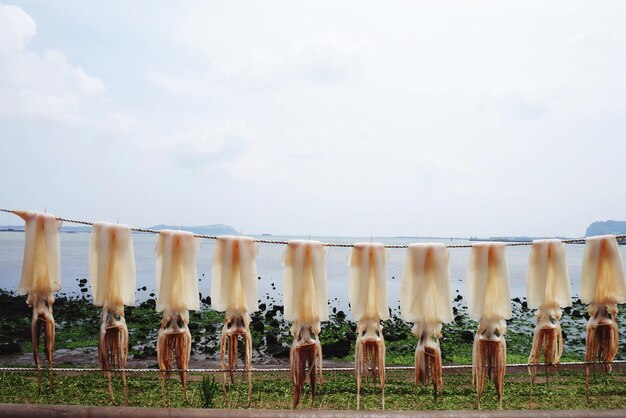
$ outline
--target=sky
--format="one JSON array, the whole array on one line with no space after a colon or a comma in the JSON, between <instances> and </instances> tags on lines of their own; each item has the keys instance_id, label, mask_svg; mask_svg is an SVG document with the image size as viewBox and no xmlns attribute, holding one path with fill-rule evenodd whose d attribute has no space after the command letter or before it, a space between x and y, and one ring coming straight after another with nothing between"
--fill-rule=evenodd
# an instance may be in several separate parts
<instances>
[{"instance_id":1,"label":"sky","mask_svg":"<svg viewBox=\"0 0 626 418\"><path fill-rule=\"evenodd\" d=\"M581 236L590 222L607 219L626 220L626 1L368 1L90 2L61 0L56 2L22 1L0 4L0 208L41 210L74 219L117 221L135 226L227 224L244 233L327 236ZM0 213L0 224L20 224L14 215Z\"/></svg>"}]
</instances>

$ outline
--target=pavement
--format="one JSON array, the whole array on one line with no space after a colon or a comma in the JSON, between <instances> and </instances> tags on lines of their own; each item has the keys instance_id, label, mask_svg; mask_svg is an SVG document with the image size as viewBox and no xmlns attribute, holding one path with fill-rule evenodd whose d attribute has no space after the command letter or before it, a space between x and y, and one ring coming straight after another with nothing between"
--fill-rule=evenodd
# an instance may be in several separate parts
<instances>
[{"instance_id":1,"label":"pavement","mask_svg":"<svg viewBox=\"0 0 626 418\"><path fill-rule=\"evenodd\" d=\"M409 417L463 418L500 417L507 418L579 418L588 417L601 418L626 417L626 410L516 410L494 411L358 411L304 410L232 410L181 408L100 407L84 406L13 404L0 404L0 417L10 417L14 418L29 417L141 417L147 416L152 418L171 417L242 417L246 418L319 417L323 418L340 417L352 418L357 417L378 417L382 418Z\"/></svg>"}]
</instances>

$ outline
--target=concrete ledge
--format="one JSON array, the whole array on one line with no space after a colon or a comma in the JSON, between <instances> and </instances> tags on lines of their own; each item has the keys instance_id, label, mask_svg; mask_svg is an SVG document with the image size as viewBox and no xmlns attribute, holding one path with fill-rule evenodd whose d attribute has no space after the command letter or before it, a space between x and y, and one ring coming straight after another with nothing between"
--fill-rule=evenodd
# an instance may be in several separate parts
<instances>
[{"instance_id":1,"label":"concrete ledge","mask_svg":"<svg viewBox=\"0 0 626 418\"><path fill-rule=\"evenodd\" d=\"M236 417L259 418L304 417L348 417L373 416L385 418L400 417L472 418L494 417L527 418L556 418L560 417L575 418L592 417L596 418L609 417L626 417L626 410L528 410L488 411L346 411L320 410L225 410L221 409L167 408L109 407L22 404L0 404L0 417L142 417L147 416L151 418L170 417Z\"/></svg>"}]
</instances>

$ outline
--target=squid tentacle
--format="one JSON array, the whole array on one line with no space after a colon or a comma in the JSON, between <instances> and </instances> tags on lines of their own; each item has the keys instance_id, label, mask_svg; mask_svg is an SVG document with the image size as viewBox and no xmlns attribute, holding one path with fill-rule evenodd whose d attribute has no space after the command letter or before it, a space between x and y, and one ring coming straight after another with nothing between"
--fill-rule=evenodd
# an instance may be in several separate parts
<instances>
[{"instance_id":1,"label":"squid tentacle","mask_svg":"<svg viewBox=\"0 0 626 418\"><path fill-rule=\"evenodd\" d=\"M247 313L227 311L225 317L220 339L220 351L221 365L223 372L223 396L226 400L226 388L228 376L232 385L235 381L234 376L234 372L237 368L238 350L238 336L243 337L245 350L244 357L244 368L247 372L248 388L248 405L251 405L252 387L251 375L252 363L252 339L249 327L251 319Z\"/></svg>"},{"instance_id":2,"label":"squid tentacle","mask_svg":"<svg viewBox=\"0 0 626 418\"><path fill-rule=\"evenodd\" d=\"M115 402L112 388L111 373L111 369L121 369L120 374L122 378L124 397L124 404L128 403L125 369L128 351L128 331L124 317L123 307L119 307L113 308L105 306L103 310L98 349L99 360L101 364L103 372L107 374L108 387L111 403Z\"/></svg>"},{"instance_id":3,"label":"squid tentacle","mask_svg":"<svg viewBox=\"0 0 626 418\"><path fill-rule=\"evenodd\" d=\"M54 298L51 294L43 296L32 292L28 297L27 301L33 308L31 326L31 337L33 349L33 356L37 370L38 382L38 393L40 393L42 380L41 362L39 352L39 346L41 342L41 334L43 334L45 341L44 350L44 354L49 364L49 384L52 391L54 391L54 376L53 372L54 358L55 324L52 309Z\"/></svg>"},{"instance_id":4,"label":"squid tentacle","mask_svg":"<svg viewBox=\"0 0 626 418\"><path fill-rule=\"evenodd\" d=\"M357 386L357 410L360 410L360 393L363 377L368 381L369 377L377 380L381 388L381 407L383 411L385 407L385 398L384 394L385 386L385 361L386 349L382 331L382 326L379 321L364 320L358 323L357 332L358 334L355 351L355 370Z\"/></svg>"},{"instance_id":5,"label":"squid tentacle","mask_svg":"<svg viewBox=\"0 0 626 418\"><path fill-rule=\"evenodd\" d=\"M481 409L481 400L487 378L493 380L499 400L499 408L502 409L503 399L503 388L506 369L506 341L504 337L505 329L505 325L500 324L496 325L489 323L481 323L474 340L473 353L472 384L476 386L478 398L478 409Z\"/></svg>"},{"instance_id":6,"label":"squid tentacle","mask_svg":"<svg viewBox=\"0 0 626 418\"><path fill-rule=\"evenodd\" d=\"M187 373L191 350L191 335L188 328L189 316L188 310L181 313L164 313L162 322L157 339L157 356L159 367L162 372L162 389L163 401L166 402L166 380L170 375L175 358L186 400L189 402L187 387Z\"/></svg>"},{"instance_id":7,"label":"squid tentacle","mask_svg":"<svg viewBox=\"0 0 626 418\"><path fill-rule=\"evenodd\" d=\"M592 367L592 363L600 363L602 372L607 373L611 372L612 368L611 362L615 359L619 348L619 329L615 318L618 312L616 304L598 306L592 303L587 310L591 316L587 325L586 342L586 354L585 359L588 364L586 366L586 394L587 404L590 400L589 395L590 375Z\"/></svg>"},{"instance_id":8,"label":"squid tentacle","mask_svg":"<svg viewBox=\"0 0 626 418\"><path fill-rule=\"evenodd\" d=\"M316 385L323 383L322 374L322 350L318 335L319 329L319 324L312 326L309 324L300 324L297 320L292 327L292 332L294 336L294 340L290 352L290 362L291 378L294 388L294 392L292 406L295 409L298 405L301 398L302 390L307 377L311 385L312 400L315 400L316 394ZM319 371L319 383L317 376Z\"/></svg>"},{"instance_id":9,"label":"squid tentacle","mask_svg":"<svg viewBox=\"0 0 626 418\"><path fill-rule=\"evenodd\" d=\"M532 403L533 389L534 382L538 371L538 364L541 362L542 352L545 365L546 381L549 382L549 374L550 368L559 366L560 361L563 351L563 341L561 325L559 321L561 317L561 312L560 308L549 309L545 308L540 308L537 312L537 324L535 328L532 346L528 361L530 365L528 368L531 378L529 400L529 405Z\"/></svg>"},{"instance_id":10,"label":"squid tentacle","mask_svg":"<svg viewBox=\"0 0 626 418\"><path fill-rule=\"evenodd\" d=\"M412 331L418 338L418 343L415 353L415 385L421 385L426 386L432 383L434 391L434 397L436 402L439 392L443 393L442 361L441 350L439 344L439 339L441 336L441 322L434 327L423 324L419 326L414 324Z\"/></svg>"}]
</instances>

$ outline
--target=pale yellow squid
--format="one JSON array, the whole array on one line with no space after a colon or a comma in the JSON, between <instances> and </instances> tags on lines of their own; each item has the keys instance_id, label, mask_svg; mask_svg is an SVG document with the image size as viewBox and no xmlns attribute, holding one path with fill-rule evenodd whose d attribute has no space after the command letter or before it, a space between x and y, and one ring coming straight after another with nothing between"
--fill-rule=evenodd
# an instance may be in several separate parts
<instances>
[{"instance_id":1,"label":"pale yellow squid","mask_svg":"<svg viewBox=\"0 0 626 418\"><path fill-rule=\"evenodd\" d=\"M543 351L547 380L550 367L558 367L563 350L563 339L560 321L562 314L561 308L572 306L570 291L570 285L565 254L565 247L562 241L555 239L535 240L532 245L529 258L529 266L527 274L527 300L529 309L536 309L537 324L535 328L531 352L528 360L531 377L530 396L529 402L532 402L532 390Z\"/></svg>"},{"instance_id":2,"label":"pale yellow squid","mask_svg":"<svg viewBox=\"0 0 626 418\"><path fill-rule=\"evenodd\" d=\"M129 336L124 313L124 306L134 306L135 302L136 273L133 246L130 227L125 225L119 225L102 222L95 222L92 228L89 259L90 280L95 306L102 306L102 319L99 336L98 353L99 360L103 370L107 375L109 392L111 403L115 402L112 389L111 374L111 369L121 370L124 394L124 404L128 402L125 369L127 360Z\"/></svg>"},{"instance_id":3,"label":"pale yellow squid","mask_svg":"<svg viewBox=\"0 0 626 418\"><path fill-rule=\"evenodd\" d=\"M407 250L407 257L402 278L400 296L401 317L404 321L415 323L411 330L418 339L418 344L415 353L415 384L427 386L431 381L433 386L435 399L443 389L442 368L442 360L439 342L441 335L442 323L447 323L453 321L453 315L450 292L449 255L446 247L442 244L410 244Z\"/></svg>"},{"instance_id":4,"label":"pale yellow squid","mask_svg":"<svg viewBox=\"0 0 626 418\"><path fill-rule=\"evenodd\" d=\"M211 291L212 307L217 311L225 312L224 325L221 333L220 346L221 366L224 371L223 376L223 396L226 397L227 373L234 384L234 371L237 367L238 347L238 337L242 336L245 344L244 367L248 374L248 406L251 402L252 387L251 380L252 358L252 341L249 326L251 321L250 313L258 311L257 294L257 276L256 261L257 247L254 239L248 237L226 236L220 236L217 240L213 261Z\"/></svg>"},{"instance_id":5,"label":"pale yellow squid","mask_svg":"<svg viewBox=\"0 0 626 418\"><path fill-rule=\"evenodd\" d=\"M467 281L468 310L471 320L480 321L473 346L472 383L476 385L479 410L482 395L487 377L493 378L499 401L499 408L502 409L504 380L506 369L506 319L510 319L512 314L505 247L503 243L474 243L471 249Z\"/></svg>"},{"instance_id":6,"label":"pale yellow squid","mask_svg":"<svg viewBox=\"0 0 626 418\"><path fill-rule=\"evenodd\" d=\"M588 312L590 317L587 326L586 347L586 396L589 403L590 363L598 362L605 373L611 371L611 364L617 354L619 341L619 331L616 317L618 312L617 304L626 303L626 284L621 257L616 238L612 235L607 235L587 238L583 256L581 284L581 299L583 303L588 304Z\"/></svg>"},{"instance_id":7,"label":"pale yellow squid","mask_svg":"<svg viewBox=\"0 0 626 418\"><path fill-rule=\"evenodd\" d=\"M293 240L288 242L284 260L285 271L284 276L284 309L285 319L292 322L291 330L293 341L290 353L290 365L292 381L294 387L293 408L297 408L301 395L303 386L308 376L310 381L313 401L316 394L317 372L319 372L319 383L322 384L322 349L319 339L322 321L328 321L328 305L326 285L326 250L321 242Z\"/></svg>"},{"instance_id":8,"label":"pale yellow squid","mask_svg":"<svg viewBox=\"0 0 626 418\"><path fill-rule=\"evenodd\" d=\"M363 377L369 375L377 377L381 387L381 406L384 411L385 405L384 389L385 385L385 358L386 350L381 321L390 317L387 299L385 271L386 263L386 251L384 245L379 243L355 243L349 262L350 269L349 286L349 298L353 320L357 322L357 336L355 352L355 371L357 387L357 410L360 410L360 391Z\"/></svg>"},{"instance_id":9,"label":"pale yellow squid","mask_svg":"<svg viewBox=\"0 0 626 418\"><path fill-rule=\"evenodd\" d=\"M183 231L161 230L159 236L156 251L157 255L156 270L157 299L156 308L157 312L163 312L163 317L157 340L157 355L159 367L162 373L162 386L163 400L166 401L166 380L170 373L175 359L183 387L186 400L189 401L187 390L187 373L191 351L191 335L188 327L190 310L199 310L200 306L196 262L196 242L192 233Z\"/></svg>"},{"instance_id":10,"label":"pale yellow squid","mask_svg":"<svg viewBox=\"0 0 626 418\"><path fill-rule=\"evenodd\" d=\"M49 380L50 388L54 391L54 378L53 373L54 357L55 323L53 315L54 292L59 291L61 287L60 264L60 242L58 230L62 224L53 215L31 211L13 211L25 221L25 242L22 275L17 291L17 295L27 295L26 303L32 307L31 333L34 359L38 372L38 392L41 392L41 366L39 352L40 338L42 331L45 337L45 346L44 351L49 364Z\"/></svg>"}]
</instances>

